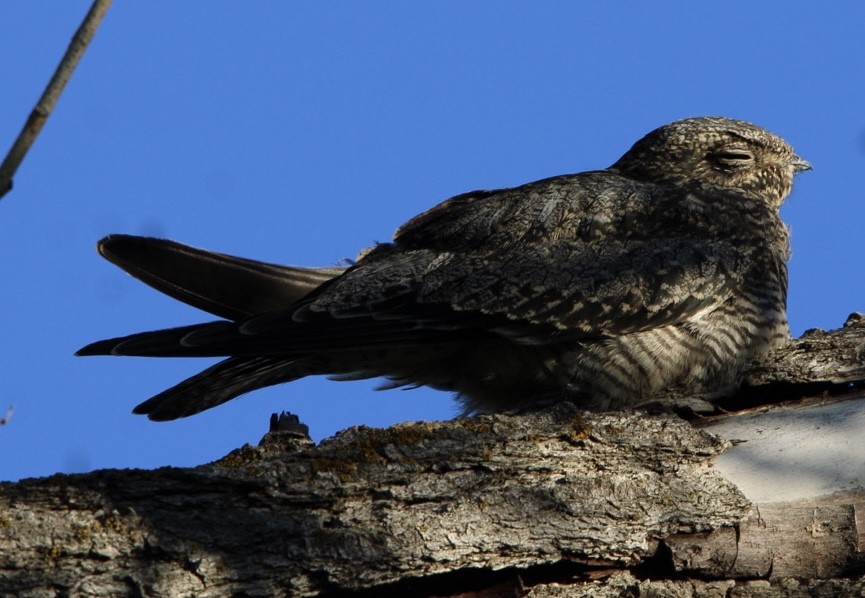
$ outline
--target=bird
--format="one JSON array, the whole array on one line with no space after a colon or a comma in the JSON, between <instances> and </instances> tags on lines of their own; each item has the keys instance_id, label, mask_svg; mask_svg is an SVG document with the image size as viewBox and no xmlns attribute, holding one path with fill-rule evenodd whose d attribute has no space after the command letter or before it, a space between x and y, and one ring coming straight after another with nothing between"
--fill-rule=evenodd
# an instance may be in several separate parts
<instances>
[{"instance_id":1,"label":"bird","mask_svg":"<svg viewBox=\"0 0 865 598\"><path fill-rule=\"evenodd\" d=\"M790 235L778 211L792 189L794 175L812 167L782 138L749 122L716 116L680 119L649 132L608 168L550 177L511 188L460 193L411 219L397 229L392 240L362 250L357 259L339 266L315 268L272 264L199 249L168 240L114 233L97 243L100 255L155 289L219 318L214 321L96 341L76 354L166 357L223 357L218 363L139 404L133 411L158 422L190 416L257 389L321 374L340 381L383 377L382 388L426 386L453 393L465 414L506 411L556 401L570 401L587 410L603 411L632 408L675 390L714 400L735 392L747 363L790 340L786 309Z\"/></svg>"}]
</instances>

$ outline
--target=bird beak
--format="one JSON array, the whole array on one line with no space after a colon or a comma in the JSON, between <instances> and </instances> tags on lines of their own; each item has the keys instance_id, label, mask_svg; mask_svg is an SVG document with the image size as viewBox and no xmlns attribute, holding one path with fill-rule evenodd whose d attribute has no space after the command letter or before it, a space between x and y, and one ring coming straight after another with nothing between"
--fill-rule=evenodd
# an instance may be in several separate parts
<instances>
[{"instance_id":1,"label":"bird beak","mask_svg":"<svg viewBox=\"0 0 865 598\"><path fill-rule=\"evenodd\" d=\"M811 164L807 161L797 155L794 155L790 163L793 167L795 173L811 170L813 168Z\"/></svg>"}]
</instances>

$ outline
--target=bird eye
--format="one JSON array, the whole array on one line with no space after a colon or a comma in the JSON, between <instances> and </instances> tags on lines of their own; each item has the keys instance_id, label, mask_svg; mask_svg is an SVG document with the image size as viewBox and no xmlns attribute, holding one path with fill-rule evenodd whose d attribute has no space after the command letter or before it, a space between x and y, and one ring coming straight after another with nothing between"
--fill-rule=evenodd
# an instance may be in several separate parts
<instances>
[{"instance_id":1,"label":"bird eye","mask_svg":"<svg viewBox=\"0 0 865 598\"><path fill-rule=\"evenodd\" d=\"M715 152L709 155L710 160L725 168L737 168L749 165L753 162L754 156L752 152L746 149L740 149L723 149Z\"/></svg>"}]
</instances>

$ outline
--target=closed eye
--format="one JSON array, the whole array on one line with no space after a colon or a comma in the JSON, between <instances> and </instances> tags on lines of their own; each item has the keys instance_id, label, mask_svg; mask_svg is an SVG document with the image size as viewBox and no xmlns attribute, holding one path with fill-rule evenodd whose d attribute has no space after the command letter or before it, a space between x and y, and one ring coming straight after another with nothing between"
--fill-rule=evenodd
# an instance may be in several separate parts
<instances>
[{"instance_id":1,"label":"closed eye","mask_svg":"<svg viewBox=\"0 0 865 598\"><path fill-rule=\"evenodd\" d=\"M751 151L744 149L730 149L726 150L719 150L708 155L709 160L726 169L739 168L752 164L754 160L754 156Z\"/></svg>"}]
</instances>

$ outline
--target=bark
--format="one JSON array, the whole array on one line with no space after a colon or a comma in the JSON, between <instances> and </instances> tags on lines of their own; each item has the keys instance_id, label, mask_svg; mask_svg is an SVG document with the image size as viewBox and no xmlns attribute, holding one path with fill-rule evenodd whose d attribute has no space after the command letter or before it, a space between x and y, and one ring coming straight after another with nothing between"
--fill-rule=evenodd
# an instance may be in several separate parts
<instances>
[{"instance_id":1,"label":"bark","mask_svg":"<svg viewBox=\"0 0 865 598\"><path fill-rule=\"evenodd\" d=\"M669 415L651 416L641 413L587 414L566 403L537 412L486 416L444 422L400 424L387 429L353 428L314 446L299 426L283 421L257 447L245 446L214 463L190 469L109 470L0 484L0 588L6 596L221 596L225 595L484 596L724 595L731 596L855 595L863 590L865 531L865 475L862 448L854 446L835 495L815 495L830 486L819 485L790 501L759 502L734 484L743 469L771 453L770 470L790 467L757 438L735 443L747 431L761 430L778 409L766 407L690 423ZM836 332L808 334L752 369L745 392L796 399L784 421L838 422L837 405L850 407L843 421L860 418L865 400L858 387L865 378L859 347L865 346L865 327L853 323ZM750 444L765 452L723 462ZM812 415L828 408L835 419Z\"/></svg>"},{"instance_id":2,"label":"bark","mask_svg":"<svg viewBox=\"0 0 865 598\"><path fill-rule=\"evenodd\" d=\"M772 598L787 598L799 596L834 598L850 596L860 597L865 595L865 579L799 580L794 578L773 581L763 580L702 580L698 579L676 580L657 580L639 579L627 572L618 572L603 580L573 584L547 584L533 588L525 595L531 598L616 598L636 596L649 596L659 598L740 598L749 597Z\"/></svg>"},{"instance_id":3,"label":"bark","mask_svg":"<svg viewBox=\"0 0 865 598\"><path fill-rule=\"evenodd\" d=\"M847 319L842 329L829 332L818 329L811 329L785 347L772 353L765 359L753 365L745 375L743 387L727 404L731 407L749 407L756 403L774 403L817 394L843 394L854 388L861 388L865 383L865 314L853 313Z\"/></svg>"}]
</instances>

